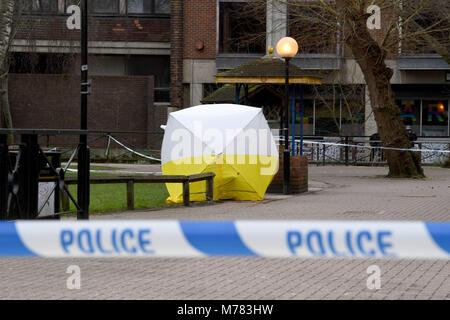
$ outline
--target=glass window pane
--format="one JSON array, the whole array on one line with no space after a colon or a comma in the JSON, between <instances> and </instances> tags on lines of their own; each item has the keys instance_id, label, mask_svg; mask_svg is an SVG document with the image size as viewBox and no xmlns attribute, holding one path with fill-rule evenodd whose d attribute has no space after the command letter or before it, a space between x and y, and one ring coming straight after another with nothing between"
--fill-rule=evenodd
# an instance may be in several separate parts
<instances>
[{"instance_id":1,"label":"glass window pane","mask_svg":"<svg viewBox=\"0 0 450 320\"><path fill-rule=\"evenodd\" d=\"M94 13L119 13L119 1L117 0L92 0L92 9Z\"/></svg>"},{"instance_id":2,"label":"glass window pane","mask_svg":"<svg viewBox=\"0 0 450 320\"><path fill-rule=\"evenodd\" d=\"M364 101L358 100L352 100L348 99L342 99L342 130L341 134L345 136L360 136L364 135L365 108Z\"/></svg>"},{"instance_id":3,"label":"glass window pane","mask_svg":"<svg viewBox=\"0 0 450 320\"><path fill-rule=\"evenodd\" d=\"M169 0L155 0L155 13L164 14L170 14L171 1Z\"/></svg>"},{"instance_id":4,"label":"glass window pane","mask_svg":"<svg viewBox=\"0 0 450 320\"><path fill-rule=\"evenodd\" d=\"M152 0L128 0L128 13L136 14L151 13L152 11Z\"/></svg>"},{"instance_id":5,"label":"glass window pane","mask_svg":"<svg viewBox=\"0 0 450 320\"><path fill-rule=\"evenodd\" d=\"M289 36L295 39L299 45L299 54L313 54L336 53L337 41L337 34L328 25L323 23L323 21L331 21L335 20L332 15L322 9L319 3L315 8L311 7L305 8L295 1L289 6L288 27Z\"/></svg>"},{"instance_id":6,"label":"glass window pane","mask_svg":"<svg viewBox=\"0 0 450 320\"><path fill-rule=\"evenodd\" d=\"M313 135L314 105L314 101L310 99L306 99L304 100L303 109L303 134L306 135ZM295 131L296 135L300 135L301 112L300 105L300 104L297 100L295 110L295 124L296 122Z\"/></svg>"},{"instance_id":7,"label":"glass window pane","mask_svg":"<svg viewBox=\"0 0 450 320\"><path fill-rule=\"evenodd\" d=\"M25 12L29 12L33 10L32 2L30 1L23 1L25 2L21 2L20 7L21 5L20 9L21 9Z\"/></svg>"},{"instance_id":8,"label":"glass window pane","mask_svg":"<svg viewBox=\"0 0 450 320\"><path fill-rule=\"evenodd\" d=\"M423 100L423 114L422 112L423 134L425 136L444 136L448 135L447 128L448 130L448 101L444 100Z\"/></svg>"},{"instance_id":9,"label":"glass window pane","mask_svg":"<svg viewBox=\"0 0 450 320\"><path fill-rule=\"evenodd\" d=\"M334 136L339 135L340 111L339 101L318 99L316 102L316 135Z\"/></svg>"},{"instance_id":10,"label":"glass window pane","mask_svg":"<svg viewBox=\"0 0 450 320\"><path fill-rule=\"evenodd\" d=\"M33 9L33 11L50 13L57 12L58 10L58 0L37 0L36 2L35 0L35 5ZM32 8L29 8L33 6L29 5L28 4L27 8L30 9ZM32 1L29 1L29 2L31 5Z\"/></svg>"},{"instance_id":11,"label":"glass window pane","mask_svg":"<svg viewBox=\"0 0 450 320\"><path fill-rule=\"evenodd\" d=\"M409 126L416 135L420 135L420 100L411 100L405 99L397 101L397 105L401 108L401 117L405 126Z\"/></svg>"},{"instance_id":12,"label":"glass window pane","mask_svg":"<svg viewBox=\"0 0 450 320\"><path fill-rule=\"evenodd\" d=\"M266 31L266 3L261 1L251 2L220 2L220 9L219 47L220 53L265 53Z\"/></svg>"},{"instance_id":13,"label":"glass window pane","mask_svg":"<svg viewBox=\"0 0 450 320\"><path fill-rule=\"evenodd\" d=\"M80 1L78 0L65 0L65 6L66 8L70 6L71 5L80 5Z\"/></svg>"}]
</instances>

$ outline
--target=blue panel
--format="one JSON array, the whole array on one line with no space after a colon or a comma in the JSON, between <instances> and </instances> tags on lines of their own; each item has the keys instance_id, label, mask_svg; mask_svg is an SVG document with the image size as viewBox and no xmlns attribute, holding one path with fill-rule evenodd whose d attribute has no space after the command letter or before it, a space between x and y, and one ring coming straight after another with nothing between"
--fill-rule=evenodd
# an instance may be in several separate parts
<instances>
[{"instance_id":1,"label":"blue panel","mask_svg":"<svg viewBox=\"0 0 450 320\"><path fill-rule=\"evenodd\" d=\"M443 250L450 254L450 223L425 223L425 225L432 238L437 245Z\"/></svg>"},{"instance_id":2,"label":"blue panel","mask_svg":"<svg viewBox=\"0 0 450 320\"><path fill-rule=\"evenodd\" d=\"M24 244L20 238L16 228L16 224L13 222L0 222L0 257L25 257L36 256L36 254L30 251Z\"/></svg>"},{"instance_id":3,"label":"blue panel","mask_svg":"<svg viewBox=\"0 0 450 320\"><path fill-rule=\"evenodd\" d=\"M243 256L257 256L257 254L250 250L242 241L233 222L180 222L180 225L187 240L194 248L208 255L219 256L228 256L232 255Z\"/></svg>"}]
</instances>

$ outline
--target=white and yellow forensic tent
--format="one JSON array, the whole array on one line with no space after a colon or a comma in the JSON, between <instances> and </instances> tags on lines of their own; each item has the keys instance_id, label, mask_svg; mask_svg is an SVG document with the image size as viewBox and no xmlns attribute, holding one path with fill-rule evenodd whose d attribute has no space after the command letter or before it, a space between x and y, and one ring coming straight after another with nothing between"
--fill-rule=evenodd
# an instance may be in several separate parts
<instances>
[{"instance_id":1,"label":"white and yellow forensic tent","mask_svg":"<svg viewBox=\"0 0 450 320\"><path fill-rule=\"evenodd\" d=\"M248 106L232 104L212 104L197 106L170 113L165 130L161 154L162 160L162 174L167 175L188 175L206 172L213 172L217 175L214 180L214 200L226 199L241 200L263 200L267 188L278 170L279 160L278 150L267 122L263 114L262 109ZM206 181L199 181L190 184L191 201L205 201ZM167 183L167 187L170 195L167 202L172 203L182 203L182 184Z\"/></svg>"}]
</instances>

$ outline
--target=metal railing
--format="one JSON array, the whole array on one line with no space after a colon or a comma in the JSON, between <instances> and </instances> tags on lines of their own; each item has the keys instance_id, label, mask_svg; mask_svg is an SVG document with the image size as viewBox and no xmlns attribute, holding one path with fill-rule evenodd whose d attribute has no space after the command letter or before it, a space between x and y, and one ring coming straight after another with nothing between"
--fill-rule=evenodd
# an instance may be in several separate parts
<instances>
[{"instance_id":1,"label":"metal railing","mask_svg":"<svg viewBox=\"0 0 450 320\"><path fill-rule=\"evenodd\" d=\"M369 136L305 136L303 144L303 155L307 156L310 163L319 165L332 164L357 165L382 165L386 164L385 149L381 145L381 141L371 140ZM417 141L413 141L410 149L414 149L421 154L421 163L425 165L435 165L443 163L450 157L450 137L418 137ZM299 154L300 146L300 139L296 136L295 143L295 154Z\"/></svg>"}]
</instances>

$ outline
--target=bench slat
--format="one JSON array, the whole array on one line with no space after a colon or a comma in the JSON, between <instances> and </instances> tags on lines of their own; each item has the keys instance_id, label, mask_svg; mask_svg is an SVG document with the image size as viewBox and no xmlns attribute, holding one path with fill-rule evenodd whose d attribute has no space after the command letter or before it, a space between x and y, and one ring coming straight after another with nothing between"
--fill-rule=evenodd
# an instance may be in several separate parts
<instances>
[{"instance_id":1,"label":"bench slat","mask_svg":"<svg viewBox=\"0 0 450 320\"><path fill-rule=\"evenodd\" d=\"M190 192L189 183L206 180L207 185L206 196L208 201L212 201L213 197L213 181L215 174L211 172L203 173L186 176L180 175L159 175L137 176L90 176L90 184L112 184L127 183L127 206L129 210L134 210L134 183L183 183L183 201L185 206L190 206ZM67 185L77 184L77 177L68 177L64 180ZM67 206L68 202L64 205Z\"/></svg>"}]
</instances>

